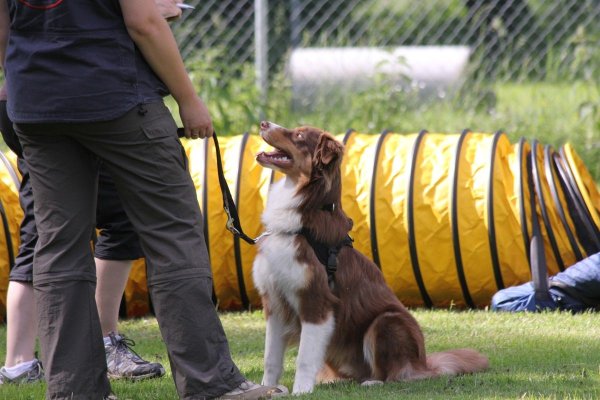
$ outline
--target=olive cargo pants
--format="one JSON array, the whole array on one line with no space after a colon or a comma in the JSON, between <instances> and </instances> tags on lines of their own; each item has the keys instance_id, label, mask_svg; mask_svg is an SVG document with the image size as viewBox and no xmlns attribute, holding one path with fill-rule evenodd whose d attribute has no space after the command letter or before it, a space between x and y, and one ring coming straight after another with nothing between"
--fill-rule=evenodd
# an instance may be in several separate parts
<instances>
[{"instance_id":1,"label":"olive cargo pants","mask_svg":"<svg viewBox=\"0 0 600 400\"><path fill-rule=\"evenodd\" d=\"M187 159L176 132L176 125L168 109L161 102L135 107L125 115L112 121L91 123L15 124L30 172L34 195L35 213L39 235L34 262L34 288L39 324L38 331L46 374L48 399L101 399L110 392L100 326L95 303L95 266L89 242L95 224L98 159L101 159L113 178L124 207L139 237L146 258L148 285L161 333L167 348L174 380L180 399L212 398L231 390L244 380L231 358L227 340L211 298L212 278L202 225L202 219L193 183L187 169Z\"/></svg>"}]
</instances>

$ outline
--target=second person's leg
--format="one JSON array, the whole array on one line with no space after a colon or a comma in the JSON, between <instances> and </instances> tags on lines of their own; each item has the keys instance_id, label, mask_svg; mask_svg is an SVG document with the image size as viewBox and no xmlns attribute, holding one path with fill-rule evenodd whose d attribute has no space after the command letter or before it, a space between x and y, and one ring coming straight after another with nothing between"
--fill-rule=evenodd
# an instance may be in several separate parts
<instances>
[{"instance_id":1,"label":"second person's leg","mask_svg":"<svg viewBox=\"0 0 600 400\"><path fill-rule=\"evenodd\" d=\"M96 300L103 336L108 337L109 333L118 333L118 323L119 311L123 293L127 283L132 264L132 260L111 260L95 258L96 272L98 281L96 291Z\"/></svg>"},{"instance_id":2,"label":"second person's leg","mask_svg":"<svg viewBox=\"0 0 600 400\"><path fill-rule=\"evenodd\" d=\"M37 232L35 222L33 204L33 196L29 174L16 133L6 111L6 101L0 101L0 129L3 139L17 156L17 165L22 178L19 187L19 202L24 215L19 228L20 240L19 250L9 276L7 300L6 358L5 365L0 371L0 384L9 383L29 383L41 380L44 376L40 361L36 358L35 351L37 332L33 284L33 258L35 245L37 241Z\"/></svg>"},{"instance_id":3,"label":"second person's leg","mask_svg":"<svg viewBox=\"0 0 600 400\"><path fill-rule=\"evenodd\" d=\"M146 361L130 348L136 343L118 331L118 320L121 301L127 283L133 260L143 257L138 237L123 208L112 178L101 164L100 168L98 190L97 223L98 235L95 245L95 260L98 282L96 292L96 301L103 333L108 372L109 377L117 379L122 378L135 380L159 377L165 374L165 368L159 363Z\"/></svg>"}]
</instances>

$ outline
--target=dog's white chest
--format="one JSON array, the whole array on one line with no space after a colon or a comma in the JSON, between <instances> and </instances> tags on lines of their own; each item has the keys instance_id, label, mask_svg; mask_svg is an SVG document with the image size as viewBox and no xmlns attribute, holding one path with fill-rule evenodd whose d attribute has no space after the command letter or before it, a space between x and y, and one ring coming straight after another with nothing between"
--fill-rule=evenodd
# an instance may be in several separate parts
<instances>
[{"instance_id":1,"label":"dog's white chest","mask_svg":"<svg viewBox=\"0 0 600 400\"><path fill-rule=\"evenodd\" d=\"M256 257L253 267L253 277L255 285L261 294L270 294L270 298L274 301L276 296L284 296L291 306L298 311L298 307L297 292L307 286L308 280L307 266L297 261L296 256L297 249L294 243L293 235L286 235L272 234L262 240L259 252Z\"/></svg>"},{"instance_id":2,"label":"dog's white chest","mask_svg":"<svg viewBox=\"0 0 600 400\"><path fill-rule=\"evenodd\" d=\"M297 257L297 249L294 232L300 231L301 225L301 216L297 211L297 207L300 201L295 195L295 188L283 179L274 185L269 195L267 206L263 215L263 223L270 234L262 238L258 244L259 250L253 265L253 277L255 285L261 294L271 294L270 298L274 299L275 295L284 296L291 306L297 310L298 304L296 293L307 285L308 279L307 266L298 262Z\"/></svg>"}]
</instances>

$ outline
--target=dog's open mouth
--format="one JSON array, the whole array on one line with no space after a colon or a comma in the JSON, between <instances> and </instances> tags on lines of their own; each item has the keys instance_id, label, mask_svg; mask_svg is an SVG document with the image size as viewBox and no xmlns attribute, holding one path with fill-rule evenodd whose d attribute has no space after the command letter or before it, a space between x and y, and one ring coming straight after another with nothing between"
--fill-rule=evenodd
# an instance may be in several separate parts
<instances>
[{"instance_id":1,"label":"dog's open mouth","mask_svg":"<svg viewBox=\"0 0 600 400\"><path fill-rule=\"evenodd\" d=\"M287 153L279 149L275 149L274 151L270 152L261 152L257 154L256 158L257 162L264 166L269 165L280 167L285 167L290 166L293 162L292 157Z\"/></svg>"}]
</instances>

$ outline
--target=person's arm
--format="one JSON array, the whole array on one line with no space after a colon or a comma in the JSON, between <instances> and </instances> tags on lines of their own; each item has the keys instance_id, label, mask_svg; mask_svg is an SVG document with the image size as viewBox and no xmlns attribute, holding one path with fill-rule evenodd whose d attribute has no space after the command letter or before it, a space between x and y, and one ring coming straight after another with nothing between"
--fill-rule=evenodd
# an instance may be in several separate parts
<instances>
[{"instance_id":1,"label":"person's arm","mask_svg":"<svg viewBox=\"0 0 600 400\"><path fill-rule=\"evenodd\" d=\"M197 138L203 138L211 136L213 132L211 119L207 107L197 95L194 87L187 73L176 42L168 24L159 11L154 0L120 0L120 3L126 26L130 35L153 70L166 85L177 102L186 137Z\"/></svg>"},{"instance_id":2,"label":"person's arm","mask_svg":"<svg viewBox=\"0 0 600 400\"><path fill-rule=\"evenodd\" d=\"M4 66L6 50L8 40L9 28L9 23L8 6L6 0L0 0L0 68L4 70ZM6 94L5 85L3 84L0 88L0 101L8 99Z\"/></svg>"}]
</instances>

